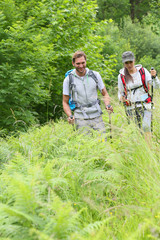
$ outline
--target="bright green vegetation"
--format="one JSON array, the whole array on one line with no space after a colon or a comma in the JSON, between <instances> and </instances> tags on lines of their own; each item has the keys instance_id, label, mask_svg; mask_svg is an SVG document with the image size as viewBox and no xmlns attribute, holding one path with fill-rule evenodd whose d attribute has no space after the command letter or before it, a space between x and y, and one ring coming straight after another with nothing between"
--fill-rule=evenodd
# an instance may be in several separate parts
<instances>
[{"instance_id":1,"label":"bright green vegetation","mask_svg":"<svg viewBox=\"0 0 160 240\"><path fill-rule=\"evenodd\" d=\"M74 52L81 49L87 53L87 66L93 70L99 71L104 81L108 91L113 87L117 86L117 76L120 68L122 68L121 56L124 51L131 50L135 53L136 59L136 63L142 63L149 71L152 66L156 68L159 74L160 70L159 60L160 58L160 17L159 19L160 5L159 0L147 0L143 1L137 0L125 0L121 1L115 0L100 0L95 1L87 0L27 0L0 0L0 117L0 132L2 137L20 131L27 131L28 127L37 124L43 124L52 120L59 119L62 115L62 86L65 72L72 68L71 58Z\"/></svg>"},{"instance_id":2,"label":"bright green vegetation","mask_svg":"<svg viewBox=\"0 0 160 240\"><path fill-rule=\"evenodd\" d=\"M0 240L147 240L160 239L160 185L159 166L160 124L159 91L154 92L155 111L154 109L152 148L148 148L142 135L133 123L128 125L123 107L118 103L117 96L112 101L114 108L114 114L112 114L112 139L110 139L110 132L108 115L105 111L103 117L106 124L108 141L96 132L89 136L78 133L68 124L62 113L62 86L65 72L72 68L71 59L73 52L79 49L84 50L87 55L87 63L89 68L99 71L111 96L117 95L117 75L122 66L121 59L122 52L132 50L136 57L136 63L141 63L149 70L153 65L160 73L160 43L159 39L160 29L160 23L159 12L160 4L159 0L144 1L126 0L121 1L115 0L96 1L86 0L0 0L0 136L4 137L0 139Z\"/></svg>"},{"instance_id":3,"label":"bright green vegetation","mask_svg":"<svg viewBox=\"0 0 160 240\"><path fill-rule=\"evenodd\" d=\"M21 133L18 138L12 136L5 140L1 138L0 147L1 174L0 181L0 239L11 240L63 240L103 240L110 239L125 240L160 239L160 230L159 226L160 222L160 184L159 163L160 155L159 151L160 123L160 111L158 108L160 97L157 92L155 97L154 128L152 143L152 148L148 148L143 137L133 123L128 126L123 107L118 104L114 106L114 114L112 114L112 139L109 138L110 133L108 125L108 116L105 111L103 117L106 124L108 141L104 141L105 136L101 136L96 132L89 136L85 136L76 132L66 121L61 120L39 127L29 129L27 133Z\"/></svg>"}]
</instances>

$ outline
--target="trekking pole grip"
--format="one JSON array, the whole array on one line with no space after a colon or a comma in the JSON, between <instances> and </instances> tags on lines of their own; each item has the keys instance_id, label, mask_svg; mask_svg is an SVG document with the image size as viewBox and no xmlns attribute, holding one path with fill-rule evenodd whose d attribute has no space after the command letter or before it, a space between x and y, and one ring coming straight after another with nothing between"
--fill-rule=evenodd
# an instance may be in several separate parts
<instances>
[{"instance_id":1,"label":"trekking pole grip","mask_svg":"<svg viewBox=\"0 0 160 240\"><path fill-rule=\"evenodd\" d=\"M154 67L151 67L151 70L154 70ZM152 80L153 79L156 77L152 76Z\"/></svg>"}]
</instances>

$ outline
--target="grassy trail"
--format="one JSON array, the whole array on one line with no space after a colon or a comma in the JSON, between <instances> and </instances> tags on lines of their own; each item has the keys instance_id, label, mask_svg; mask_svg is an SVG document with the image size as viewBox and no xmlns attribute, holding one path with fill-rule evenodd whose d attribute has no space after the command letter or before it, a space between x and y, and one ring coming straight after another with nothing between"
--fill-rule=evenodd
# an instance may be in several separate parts
<instances>
[{"instance_id":1,"label":"grassy trail","mask_svg":"<svg viewBox=\"0 0 160 240\"><path fill-rule=\"evenodd\" d=\"M123 108L118 104L114 104L114 113L112 116L112 139L109 138L110 134L108 123L109 121L107 113L104 113L103 118L106 124L108 141L104 141L106 135L101 136L95 131L90 137L76 132L64 119L56 123L51 123L41 127L32 128L26 133L21 133L19 138L11 137L5 140L1 138L0 145L1 176L0 181L0 239L11 240L52 240L50 239L58 240L62 239L71 240L123 240L160 239L160 171L159 163L160 155L159 150L160 140L160 110L158 105L160 97L157 92L155 99L154 122L154 129L152 141L152 148L148 148L143 136L140 133L136 126L132 123L128 125Z\"/></svg>"}]
</instances>

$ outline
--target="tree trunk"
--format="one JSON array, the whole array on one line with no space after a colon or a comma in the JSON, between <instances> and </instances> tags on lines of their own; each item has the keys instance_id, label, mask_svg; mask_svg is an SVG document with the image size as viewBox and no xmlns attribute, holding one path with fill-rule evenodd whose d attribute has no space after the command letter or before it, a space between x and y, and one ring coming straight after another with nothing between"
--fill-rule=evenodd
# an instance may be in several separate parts
<instances>
[{"instance_id":1,"label":"tree trunk","mask_svg":"<svg viewBox=\"0 0 160 240\"><path fill-rule=\"evenodd\" d=\"M131 4L130 9L130 15L132 22L133 23L134 23L135 15L135 1L134 0L130 0L130 6Z\"/></svg>"}]
</instances>

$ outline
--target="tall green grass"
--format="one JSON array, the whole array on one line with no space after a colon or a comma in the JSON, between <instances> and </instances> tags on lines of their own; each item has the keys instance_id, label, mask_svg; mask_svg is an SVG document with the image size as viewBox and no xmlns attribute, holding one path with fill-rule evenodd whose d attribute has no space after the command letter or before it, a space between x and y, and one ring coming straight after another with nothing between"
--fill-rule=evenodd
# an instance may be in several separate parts
<instances>
[{"instance_id":1,"label":"tall green grass","mask_svg":"<svg viewBox=\"0 0 160 240\"><path fill-rule=\"evenodd\" d=\"M153 121L154 129L151 148L149 148L138 128L132 123L128 125L123 107L113 100L114 108L114 113L111 118L111 133L110 130L108 114L104 113L103 118L106 124L107 134L101 135L95 131L90 135L85 135L74 130L64 119L57 122L52 122L44 126L31 128L27 133L22 133L18 137L10 137L5 140L1 138L0 145L0 232L0 239L13 240L58 240L62 239L71 240L96 240L117 239L119 240L160 239L160 171L159 163L160 155L159 150L160 140L160 122L159 95L156 91L154 115ZM105 141L106 136L109 139Z\"/></svg>"}]
</instances>

